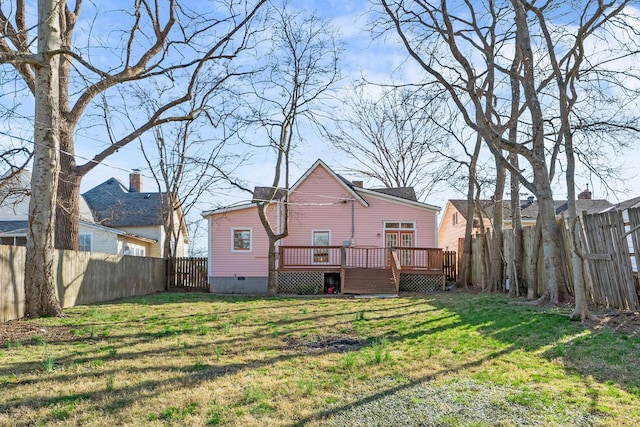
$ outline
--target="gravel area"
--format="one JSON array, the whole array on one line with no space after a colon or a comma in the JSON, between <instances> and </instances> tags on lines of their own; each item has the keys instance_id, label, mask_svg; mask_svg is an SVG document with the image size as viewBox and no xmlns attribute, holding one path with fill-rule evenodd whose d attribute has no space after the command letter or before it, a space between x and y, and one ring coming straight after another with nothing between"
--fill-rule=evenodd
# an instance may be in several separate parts
<instances>
[{"instance_id":1,"label":"gravel area","mask_svg":"<svg viewBox=\"0 0 640 427\"><path fill-rule=\"evenodd\" d=\"M379 427L388 426L410 426L414 427L429 426L520 426L553 425L589 426L602 424L602 420L585 410L581 411L571 408L563 408L564 418L551 420L545 417L545 408L535 397L534 393L523 394L522 389L478 383L468 380L435 384L427 382L392 388L390 392L380 392L377 398L368 399L364 402L355 402L344 409L326 415L325 419L320 421L321 426ZM526 401L526 405L512 402L514 396ZM387 389L389 385L381 384L381 389ZM559 408L554 408L555 413Z\"/></svg>"}]
</instances>

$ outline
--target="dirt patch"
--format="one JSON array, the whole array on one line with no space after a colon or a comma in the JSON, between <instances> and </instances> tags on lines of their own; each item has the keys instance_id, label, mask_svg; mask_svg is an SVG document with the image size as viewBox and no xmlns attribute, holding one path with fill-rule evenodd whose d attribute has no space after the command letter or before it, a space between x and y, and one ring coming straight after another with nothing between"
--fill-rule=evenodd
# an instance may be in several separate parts
<instances>
[{"instance_id":1,"label":"dirt patch","mask_svg":"<svg viewBox=\"0 0 640 427\"><path fill-rule=\"evenodd\" d=\"M290 348L300 352L307 353L343 352L353 351L370 345L370 341L353 337L337 336L317 336L310 339L290 338L285 338L284 340Z\"/></svg>"},{"instance_id":2,"label":"dirt patch","mask_svg":"<svg viewBox=\"0 0 640 427\"><path fill-rule=\"evenodd\" d=\"M11 321L0 325L0 346L3 346L10 342L26 344L34 340L34 337L40 337L35 340L41 340L45 342L50 342L70 340L74 338L70 331L71 327L47 326L38 325L32 322Z\"/></svg>"},{"instance_id":3,"label":"dirt patch","mask_svg":"<svg viewBox=\"0 0 640 427\"><path fill-rule=\"evenodd\" d=\"M590 322L589 327L595 330L609 329L614 331L623 333L630 336L640 336L640 311L636 311L634 312L612 312L599 315L600 322Z\"/></svg>"}]
</instances>

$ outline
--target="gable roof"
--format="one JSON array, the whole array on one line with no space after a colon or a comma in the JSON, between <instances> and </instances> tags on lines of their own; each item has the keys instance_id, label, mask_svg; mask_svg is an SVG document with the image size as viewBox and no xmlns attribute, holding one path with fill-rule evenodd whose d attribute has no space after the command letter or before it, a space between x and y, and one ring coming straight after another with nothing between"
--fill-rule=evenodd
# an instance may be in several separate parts
<instances>
[{"instance_id":1,"label":"gable roof","mask_svg":"<svg viewBox=\"0 0 640 427\"><path fill-rule=\"evenodd\" d=\"M7 236L13 235L18 236L26 235L28 231L28 220L15 220L13 221L0 221L0 234ZM80 224L89 228L93 228L101 230L120 236L125 236L129 238L148 243L157 243L157 240L142 236L130 233L120 230L81 220L80 219Z\"/></svg>"},{"instance_id":2,"label":"gable roof","mask_svg":"<svg viewBox=\"0 0 640 427\"><path fill-rule=\"evenodd\" d=\"M31 178L31 173L26 170L22 170L8 178L3 178L0 182L0 218L4 221L13 222L27 219L30 200L31 190L30 184ZM79 201L79 208L80 220L89 223L94 222L94 218L92 213L84 198L80 196Z\"/></svg>"},{"instance_id":3,"label":"gable roof","mask_svg":"<svg viewBox=\"0 0 640 427\"><path fill-rule=\"evenodd\" d=\"M26 234L28 230L28 220L4 221L3 219L0 223L0 234L15 234L19 235Z\"/></svg>"},{"instance_id":4,"label":"gable roof","mask_svg":"<svg viewBox=\"0 0 640 427\"><path fill-rule=\"evenodd\" d=\"M335 179L351 197L366 207L370 206L365 197L370 196L384 199L411 206L438 212L440 211L440 207L420 202L417 199L415 191L412 187L376 188L367 189L355 185L350 181L335 172L319 158L290 188L289 193L294 193L299 186L318 168L321 167ZM252 203L247 203L230 207L224 207L203 212L201 216L206 217L216 214L255 207L255 202L267 200L274 187L255 187L253 195ZM278 188L274 197L274 199L280 200L286 196L287 192L285 188Z\"/></svg>"},{"instance_id":5,"label":"gable roof","mask_svg":"<svg viewBox=\"0 0 640 427\"><path fill-rule=\"evenodd\" d=\"M358 201L364 206L368 207L369 205L367 201L357 192L357 188L350 182L344 178L337 174L330 168L320 159L318 159L294 184L291 188L289 192L294 192L301 183L305 181L312 172L319 167L323 168L346 190L354 199Z\"/></svg>"},{"instance_id":6,"label":"gable roof","mask_svg":"<svg viewBox=\"0 0 640 427\"><path fill-rule=\"evenodd\" d=\"M130 192L117 178L111 178L83 194L84 198L92 211L96 222L111 227L154 226L159 226L163 224L163 212L162 205L165 193L153 192Z\"/></svg>"},{"instance_id":7,"label":"gable roof","mask_svg":"<svg viewBox=\"0 0 640 427\"><path fill-rule=\"evenodd\" d=\"M618 203L611 206L611 209L615 209L625 211L623 210L628 210L628 209L640 206L640 196L638 197L632 198Z\"/></svg>"}]
</instances>

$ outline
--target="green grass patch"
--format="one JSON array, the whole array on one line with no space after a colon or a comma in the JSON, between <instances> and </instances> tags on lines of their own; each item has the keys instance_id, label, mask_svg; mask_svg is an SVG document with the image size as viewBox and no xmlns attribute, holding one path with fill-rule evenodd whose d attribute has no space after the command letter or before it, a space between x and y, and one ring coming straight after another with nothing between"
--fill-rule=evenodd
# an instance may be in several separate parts
<instances>
[{"instance_id":1,"label":"green grass patch","mask_svg":"<svg viewBox=\"0 0 640 427\"><path fill-rule=\"evenodd\" d=\"M133 425L378 425L394 425L394 408L402 407L412 425L640 425L640 369L640 339L603 329L592 330L568 319L569 310L531 307L497 294L441 293L432 295L389 299L302 299L292 298L222 297L206 294L161 294L68 309L66 318L31 319L30 331L65 326L69 333L58 340L43 333L5 342L0 353L0 386L8 391L0 396L0 425L12 425L18 412L26 424L94 426Z\"/></svg>"}]
</instances>

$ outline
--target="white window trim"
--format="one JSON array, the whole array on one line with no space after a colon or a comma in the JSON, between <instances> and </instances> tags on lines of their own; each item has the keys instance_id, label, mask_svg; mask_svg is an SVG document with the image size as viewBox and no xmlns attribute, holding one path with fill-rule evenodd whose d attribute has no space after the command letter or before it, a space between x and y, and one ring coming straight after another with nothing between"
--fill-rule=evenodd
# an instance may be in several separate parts
<instances>
[{"instance_id":1,"label":"white window trim","mask_svg":"<svg viewBox=\"0 0 640 427\"><path fill-rule=\"evenodd\" d=\"M406 231L411 230L416 231L416 221L412 220L387 220L383 221L383 230ZM409 223L413 224L413 228L400 228L402 227L394 228L387 228L387 223L397 223L400 225L403 223Z\"/></svg>"},{"instance_id":2,"label":"white window trim","mask_svg":"<svg viewBox=\"0 0 640 427\"><path fill-rule=\"evenodd\" d=\"M253 227L234 227L232 228L231 229L231 252L238 253L251 253L253 249ZM250 234L249 245L249 249L235 249L234 240L235 231L239 230L238 231L244 230L248 230Z\"/></svg>"},{"instance_id":3,"label":"white window trim","mask_svg":"<svg viewBox=\"0 0 640 427\"><path fill-rule=\"evenodd\" d=\"M313 229L315 230L311 230L311 245L314 246L314 234L317 233L328 233L329 237L329 245L330 247L332 238L331 234L331 230L323 229Z\"/></svg>"},{"instance_id":4,"label":"white window trim","mask_svg":"<svg viewBox=\"0 0 640 427\"><path fill-rule=\"evenodd\" d=\"M94 233L92 232L87 232L83 233L79 233L79 240L81 236L89 236L90 238L90 248L88 252L93 252L94 250Z\"/></svg>"},{"instance_id":5,"label":"white window trim","mask_svg":"<svg viewBox=\"0 0 640 427\"><path fill-rule=\"evenodd\" d=\"M386 240L385 231L400 232L409 232L409 231L413 232L413 246L418 248L418 238L417 221L411 220L413 221L407 220L383 220L383 227L381 235L382 241L381 246L386 248ZM397 223L400 225L403 223L412 223L414 227L410 229L408 228L386 228L387 223Z\"/></svg>"}]
</instances>

